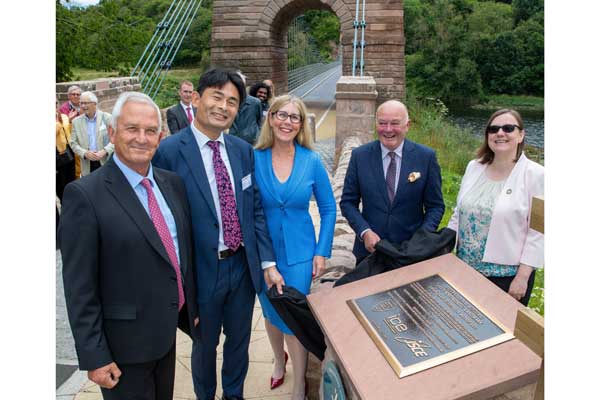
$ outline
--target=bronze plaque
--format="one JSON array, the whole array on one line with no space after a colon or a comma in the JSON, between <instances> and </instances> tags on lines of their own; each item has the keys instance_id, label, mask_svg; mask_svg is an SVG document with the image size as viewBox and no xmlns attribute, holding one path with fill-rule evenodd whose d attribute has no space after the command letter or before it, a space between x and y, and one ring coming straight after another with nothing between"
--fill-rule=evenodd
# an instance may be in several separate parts
<instances>
[{"instance_id":1,"label":"bronze plaque","mask_svg":"<svg viewBox=\"0 0 600 400\"><path fill-rule=\"evenodd\" d=\"M513 334L497 320L471 301L446 279L437 274L386 291L347 301L350 307L391 366L401 378L492 346L514 338Z\"/></svg>"}]
</instances>

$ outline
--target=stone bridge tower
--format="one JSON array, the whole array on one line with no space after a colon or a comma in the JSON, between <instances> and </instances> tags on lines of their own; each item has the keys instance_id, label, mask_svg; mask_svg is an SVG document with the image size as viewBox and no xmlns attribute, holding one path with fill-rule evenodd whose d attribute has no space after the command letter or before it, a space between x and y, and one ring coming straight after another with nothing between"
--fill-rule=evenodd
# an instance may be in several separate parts
<instances>
[{"instance_id":1,"label":"stone bridge tower","mask_svg":"<svg viewBox=\"0 0 600 400\"><path fill-rule=\"evenodd\" d=\"M336 14L340 21L342 34L343 56L343 75L352 75L352 63L354 31L353 24L357 0L214 0L213 11L211 52L211 62L215 65L239 68L247 75L249 84L268 78L273 80L278 94L287 92L287 30L293 19L311 9L323 9L331 11ZM379 103L389 98L405 98L405 78L403 0L367 0L366 4L365 57L364 75L371 75L376 81Z\"/></svg>"}]
</instances>

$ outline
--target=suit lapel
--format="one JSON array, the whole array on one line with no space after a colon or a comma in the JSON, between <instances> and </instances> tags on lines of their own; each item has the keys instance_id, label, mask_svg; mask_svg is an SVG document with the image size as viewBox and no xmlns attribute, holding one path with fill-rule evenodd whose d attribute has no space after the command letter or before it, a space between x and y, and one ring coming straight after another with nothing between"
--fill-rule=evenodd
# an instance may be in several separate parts
<instances>
[{"instance_id":1,"label":"suit lapel","mask_svg":"<svg viewBox=\"0 0 600 400\"><path fill-rule=\"evenodd\" d=\"M383 194L381 197L385 203L386 207L389 207L390 203L386 190L385 191L386 185L385 178L383 169L382 154L380 142L378 140L373 142L373 144L370 150L370 168L374 177L375 183L375 187L383 189Z\"/></svg>"},{"instance_id":2,"label":"suit lapel","mask_svg":"<svg viewBox=\"0 0 600 400\"><path fill-rule=\"evenodd\" d=\"M97 111L96 120L95 132L96 142L96 147L98 151L103 149L104 147L103 139L101 135L100 134L100 128L103 124L103 114L101 111Z\"/></svg>"},{"instance_id":3,"label":"suit lapel","mask_svg":"<svg viewBox=\"0 0 600 400\"><path fill-rule=\"evenodd\" d=\"M193 135L191 128L188 127L180 133L182 144L180 151L183 157L186 161L199 190L212 213L215 219L218 220L216 211L207 175L204 166L203 159L196 140Z\"/></svg>"},{"instance_id":4,"label":"suit lapel","mask_svg":"<svg viewBox=\"0 0 600 400\"><path fill-rule=\"evenodd\" d=\"M187 117L186 111L183 106L179 102L177 110L179 115L178 117L182 126L190 125L189 124Z\"/></svg>"},{"instance_id":5,"label":"suit lapel","mask_svg":"<svg viewBox=\"0 0 600 400\"><path fill-rule=\"evenodd\" d=\"M275 179L274 172L272 166L272 154L271 147L262 151L255 152L255 157L260 167L255 169L255 174L260 174L261 179L260 180L266 190L277 203L282 203L282 199L279 195L278 191L275 190L274 185L275 184L274 179Z\"/></svg>"},{"instance_id":6,"label":"suit lapel","mask_svg":"<svg viewBox=\"0 0 600 400\"><path fill-rule=\"evenodd\" d=\"M174 217L176 224L177 234L179 247L180 266L183 276L185 276L186 271L189 260L187 260L187 251L182 251L181 247L183 244L183 238L185 237L184 228L186 223L184 213L183 215L183 210L176 201L177 196L168 180L164 179L163 173L155 168L153 170L154 178Z\"/></svg>"},{"instance_id":7,"label":"suit lapel","mask_svg":"<svg viewBox=\"0 0 600 400\"><path fill-rule=\"evenodd\" d=\"M78 131L80 132L80 137L79 137L81 145L81 147L87 151L88 149L89 151L89 139L87 129L87 118L84 114L80 119L75 122L81 126Z\"/></svg>"},{"instance_id":8,"label":"suit lapel","mask_svg":"<svg viewBox=\"0 0 600 400\"><path fill-rule=\"evenodd\" d=\"M169 257L153 223L130 185L123 174L111 158L103 167L101 170L105 172L105 182L107 189L126 212L137 226L150 244L166 261L170 263Z\"/></svg>"},{"instance_id":9,"label":"suit lapel","mask_svg":"<svg viewBox=\"0 0 600 400\"><path fill-rule=\"evenodd\" d=\"M415 158L414 160L415 155L414 150L416 147L414 143L406 139L405 138L402 153L401 167L399 176L399 180L394 200L393 205L396 205L401 197L403 192L405 188L408 183L408 175L412 172L414 172Z\"/></svg>"},{"instance_id":10,"label":"suit lapel","mask_svg":"<svg viewBox=\"0 0 600 400\"><path fill-rule=\"evenodd\" d=\"M284 192L282 200L285 203L288 199L292 197L299 186L299 183L302 182L308 166L309 155L307 151L302 147L295 142L295 153L292 170L287 183L287 188ZM276 179L273 173L274 180Z\"/></svg>"},{"instance_id":11,"label":"suit lapel","mask_svg":"<svg viewBox=\"0 0 600 400\"><path fill-rule=\"evenodd\" d=\"M242 155L239 147L233 143L228 135L223 135L226 149L230 165L232 170L233 180L232 185L235 185L236 204L239 220L243 221L243 207L242 203L243 197L243 192L241 182L243 177L242 160Z\"/></svg>"}]
</instances>

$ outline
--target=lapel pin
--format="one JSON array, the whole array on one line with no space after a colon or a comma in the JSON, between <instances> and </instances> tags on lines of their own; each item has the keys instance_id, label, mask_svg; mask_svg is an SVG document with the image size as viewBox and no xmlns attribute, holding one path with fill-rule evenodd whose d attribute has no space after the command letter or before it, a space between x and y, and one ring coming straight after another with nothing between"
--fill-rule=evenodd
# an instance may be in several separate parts
<instances>
[{"instance_id":1,"label":"lapel pin","mask_svg":"<svg viewBox=\"0 0 600 400\"><path fill-rule=\"evenodd\" d=\"M408 177L408 180L411 184L412 183L419 179L421 176L420 172L416 171L417 172L411 172Z\"/></svg>"},{"instance_id":2,"label":"lapel pin","mask_svg":"<svg viewBox=\"0 0 600 400\"><path fill-rule=\"evenodd\" d=\"M508 190L507 188L506 194L510 195L512 192L513 191L509 188Z\"/></svg>"}]
</instances>

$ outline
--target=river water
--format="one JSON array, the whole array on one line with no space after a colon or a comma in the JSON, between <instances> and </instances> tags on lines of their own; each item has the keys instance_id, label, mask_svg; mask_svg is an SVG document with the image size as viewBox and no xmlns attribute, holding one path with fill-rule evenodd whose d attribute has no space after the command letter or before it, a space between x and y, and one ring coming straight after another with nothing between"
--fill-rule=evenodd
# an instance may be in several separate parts
<instances>
[{"instance_id":1,"label":"river water","mask_svg":"<svg viewBox=\"0 0 600 400\"><path fill-rule=\"evenodd\" d=\"M482 137L484 132L484 129L488 119L493 112L489 110L469 109L450 109L449 116L450 120L460 127L471 130L473 134ZM544 148L544 111L519 111L523 119L526 133L526 143L538 147Z\"/></svg>"}]
</instances>

